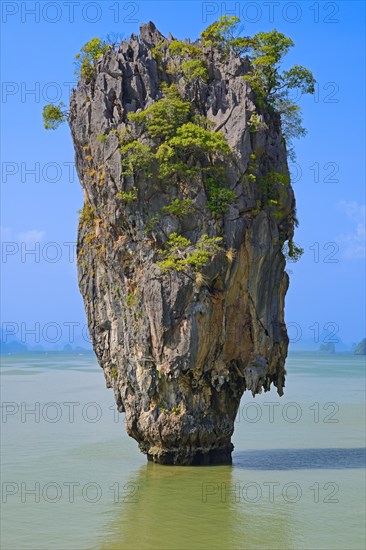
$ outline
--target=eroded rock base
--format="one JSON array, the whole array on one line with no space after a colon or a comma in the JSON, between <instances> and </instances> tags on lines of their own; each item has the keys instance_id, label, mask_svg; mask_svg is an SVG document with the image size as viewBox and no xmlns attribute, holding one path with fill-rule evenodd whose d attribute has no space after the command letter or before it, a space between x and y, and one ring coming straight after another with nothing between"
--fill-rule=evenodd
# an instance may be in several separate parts
<instances>
[{"instance_id":1,"label":"eroded rock base","mask_svg":"<svg viewBox=\"0 0 366 550\"><path fill-rule=\"evenodd\" d=\"M208 449L204 448L188 449L180 448L168 450L156 447L151 449L147 454L148 460L159 464L168 465L193 466L226 465L232 465L232 452L234 448L233 444L230 442L223 446Z\"/></svg>"}]
</instances>

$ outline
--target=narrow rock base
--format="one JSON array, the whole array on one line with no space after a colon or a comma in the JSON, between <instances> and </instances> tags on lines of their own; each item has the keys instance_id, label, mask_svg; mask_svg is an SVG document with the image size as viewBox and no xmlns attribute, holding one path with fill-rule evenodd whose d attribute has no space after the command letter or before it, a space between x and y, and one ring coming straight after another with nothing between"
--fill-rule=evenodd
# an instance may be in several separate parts
<instances>
[{"instance_id":1,"label":"narrow rock base","mask_svg":"<svg viewBox=\"0 0 366 550\"><path fill-rule=\"evenodd\" d=\"M229 441L226 445L214 448L206 449L208 448L169 449L165 449L157 447L150 448L147 454L148 460L157 463L166 465L197 466L220 465L232 465L232 452L234 448L233 444Z\"/></svg>"}]
</instances>

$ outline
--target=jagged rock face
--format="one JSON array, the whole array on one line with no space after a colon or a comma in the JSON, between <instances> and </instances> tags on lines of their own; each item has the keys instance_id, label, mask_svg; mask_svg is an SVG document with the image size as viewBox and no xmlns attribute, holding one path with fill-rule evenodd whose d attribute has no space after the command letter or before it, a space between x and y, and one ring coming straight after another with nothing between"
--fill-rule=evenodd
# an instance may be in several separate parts
<instances>
[{"instance_id":1,"label":"jagged rock face","mask_svg":"<svg viewBox=\"0 0 366 550\"><path fill-rule=\"evenodd\" d=\"M231 442L235 418L242 394L246 389L255 394L273 384L282 395L288 341L284 319L284 299L288 284L282 245L293 233L294 196L290 184L280 190L280 214L274 215L270 208L257 210L260 188L258 182L246 181L251 153L259 160L258 176L272 170L288 176L285 146L277 117L261 111L268 128L254 133L249 131L248 121L255 108L253 95L243 76L248 70L248 61L210 51L206 53L209 81L192 84L179 76L167 73L152 57L151 48L164 38L151 23L142 26L140 37L133 36L116 51L109 50L97 65L95 81L87 84L81 80L71 99L70 123L76 154L76 163L86 202L94 214L79 224L78 247L79 285L83 296L93 345L109 386L113 387L118 410L125 411L127 430L151 460L165 464L195 464L230 463L233 446ZM145 108L162 97L161 86L163 81L176 84L181 94L214 123L236 154L227 167L228 185L239 197L221 217L215 218L205 206L207 199L202 183L193 180L187 189L123 175L118 137L111 131L125 128L128 113ZM156 262L167 235L174 231L183 235L195 243L203 233L222 236L224 249L204 268L204 282L196 280L193 274L173 271L162 273ZM149 218L184 192L197 207L193 215L182 218L166 214L161 221L162 230L145 231ZM128 192L134 185L138 190L137 200L127 205L116 197L117 193ZM109 133L108 139L101 141L98 136Z\"/></svg>"}]
</instances>

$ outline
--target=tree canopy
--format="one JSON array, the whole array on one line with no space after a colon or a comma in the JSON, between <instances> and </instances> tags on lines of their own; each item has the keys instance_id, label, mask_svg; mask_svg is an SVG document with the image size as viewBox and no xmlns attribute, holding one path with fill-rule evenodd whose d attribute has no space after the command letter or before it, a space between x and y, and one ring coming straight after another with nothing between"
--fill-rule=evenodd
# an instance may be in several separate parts
<instances>
[{"instance_id":1,"label":"tree canopy","mask_svg":"<svg viewBox=\"0 0 366 550\"><path fill-rule=\"evenodd\" d=\"M217 21L213 23L201 33L201 41L204 46L211 46L218 47L227 52L231 51L236 54L239 55L245 51L246 47L246 39L236 35L238 26L240 22L239 18L235 16L228 16L223 16Z\"/></svg>"},{"instance_id":2,"label":"tree canopy","mask_svg":"<svg viewBox=\"0 0 366 550\"><path fill-rule=\"evenodd\" d=\"M88 82L92 79L95 73L95 61L101 57L108 50L109 46L108 44L100 39L95 37L88 42L81 48L80 52L76 55L76 59L75 63L77 68L75 72L77 76L82 77Z\"/></svg>"},{"instance_id":3,"label":"tree canopy","mask_svg":"<svg viewBox=\"0 0 366 550\"><path fill-rule=\"evenodd\" d=\"M55 130L67 119L68 112L64 110L63 111L64 105L61 101L58 105L52 104L48 104L43 107L43 116L44 128L49 131L50 129Z\"/></svg>"}]
</instances>

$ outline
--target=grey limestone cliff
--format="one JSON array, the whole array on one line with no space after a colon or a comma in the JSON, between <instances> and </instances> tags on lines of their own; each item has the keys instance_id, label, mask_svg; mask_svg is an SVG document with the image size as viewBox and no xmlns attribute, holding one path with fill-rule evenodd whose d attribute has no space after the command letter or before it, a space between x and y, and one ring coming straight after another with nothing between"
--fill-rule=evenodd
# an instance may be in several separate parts
<instances>
[{"instance_id":1,"label":"grey limestone cliff","mask_svg":"<svg viewBox=\"0 0 366 550\"><path fill-rule=\"evenodd\" d=\"M234 421L243 392L248 389L254 395L275 385L280 396L283 391L288 340L284 318L284 300L288 285L282 246L293 234L295 201L291 185L282 178L272 183L277 200L262 207L263 179L269 172L288 178L286 150L278 116L255 104L255 98L243 76L248 70L248 61L210 49L204 52L209 80L186 80L179 71L168 71L169 58L159 62L152 55L152 47L172 40L161 35L153 24L142 25L140 35L123 42L117 50L110 48L97 63L95 77L88 83L81 79L71 98L70 120L78 173L84 193L85 204L78 235L78 262L79 284L84 301L93 346L109 387L113 388L118 410L125 413L127 430L148 458L163 464L195 464L230 463ZM189 183L175 180L164 182L152 176L127 174L123 171L119 136L128 123L127 113L143 110L162 98L162 82L176 85L183 99L189 102L194 110L212 121L215 129L223 135L233 152L225 167L226 186L238 195L225 212L217 217L206 207L208 196L202 177L196 176ZM193 269L163 271L157 263L169 235L174 232L184 236L194 245L203 234L223 237L221 249L213 255L198 278ZM190 215L174 215L161 209L181 197L188 197L194 209ZM262 123L256 131L250 131L248 123L253 112L259 113ZM123 201L123 193L136 192L135 200ZM247 178L253 168L252 158L256 158L255 177ZM148 225L159 212L158 227ZM202 160L189 158L186 162L199 164Z\"/></svg>"}]
</instances>

